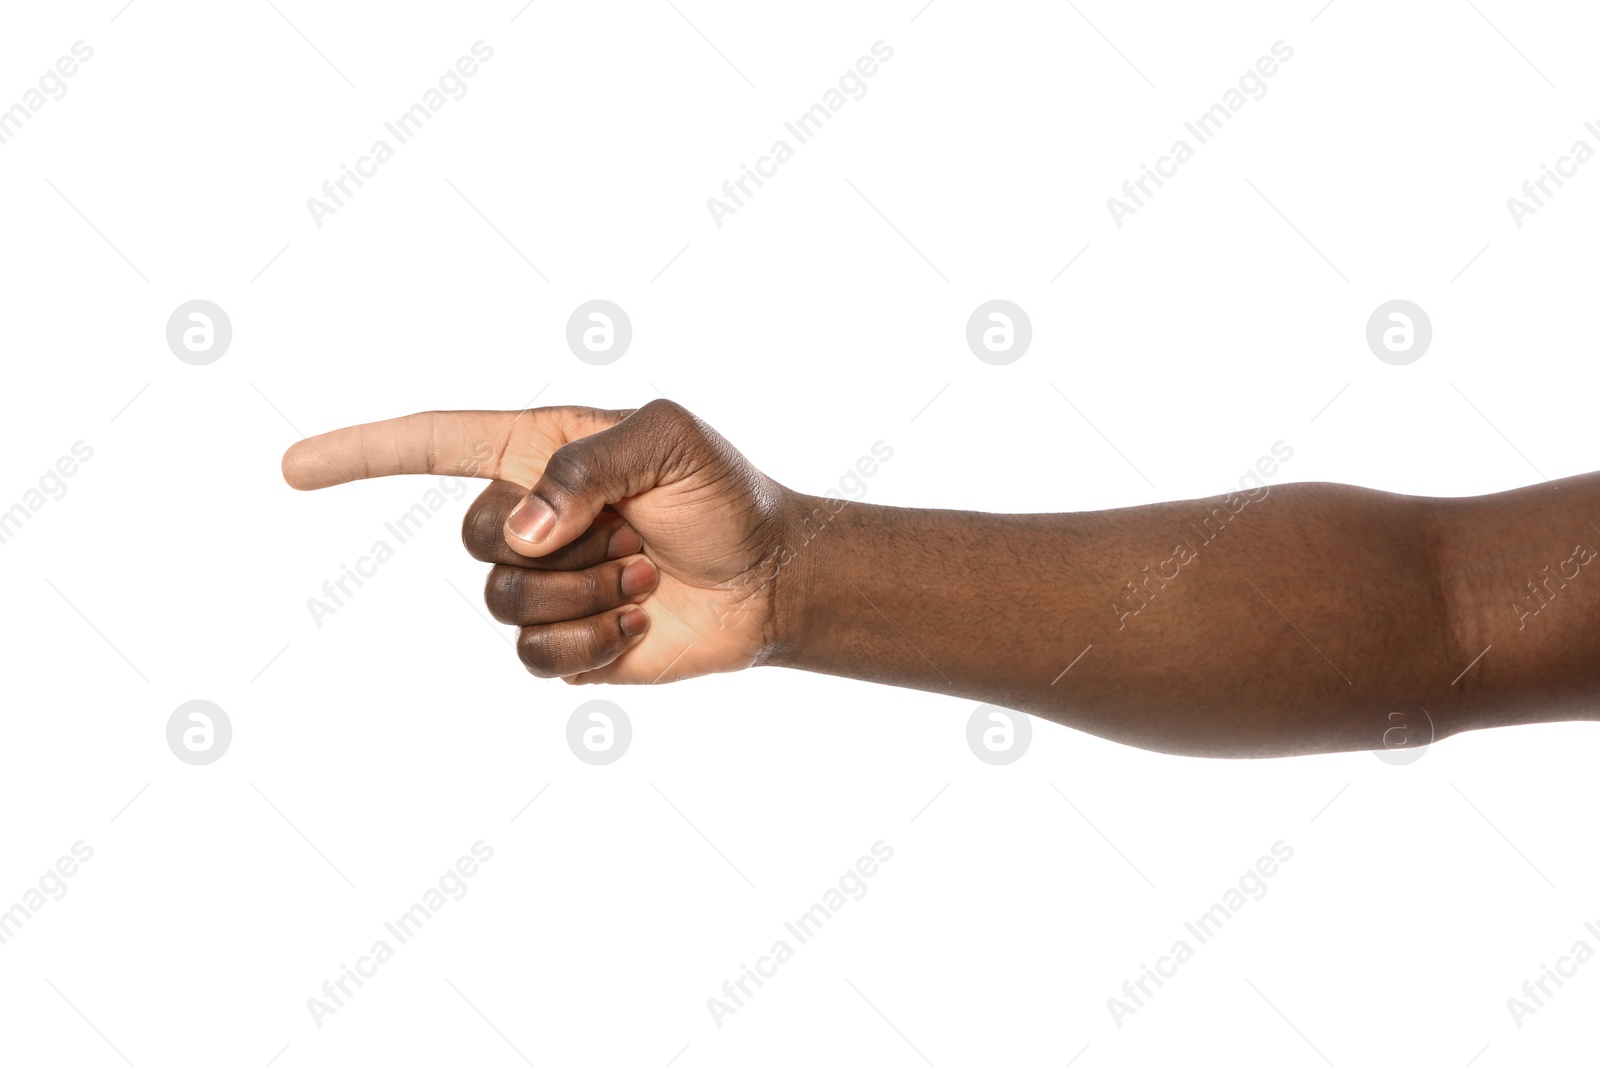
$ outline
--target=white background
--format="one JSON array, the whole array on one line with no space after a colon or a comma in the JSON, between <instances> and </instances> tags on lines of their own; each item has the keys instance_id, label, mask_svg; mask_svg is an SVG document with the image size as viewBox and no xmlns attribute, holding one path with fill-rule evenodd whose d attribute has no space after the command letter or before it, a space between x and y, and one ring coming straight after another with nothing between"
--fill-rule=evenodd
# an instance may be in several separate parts
<instances>
[{"instance_id":1,"label":"white background","mask_svg":"<svg viewBox=\"0 0 1600 1067\"><path fill-rule=\"evenodd\" d=\"M1519 1030L1505 1002L1600 919L1588 726L1552 725L1463 735L1400 767L1362 753L1257 763L1174 758L1122 747L1039 720L1021 761L991 768L966 749L967 701L770 669L662 687L592 691L625 707L635 739L612 766L582 764L564 742L577 691L528 677L479 599L484 568L460 549L456 500L319 629L305 604L436 482L402 478L298 495L280 481L279 456L302 433L432 408L682 401L786 485L821 493L879 439L894 448L866 497L880 503L1019 511L1088 510L1223 492L1278 439L1295 449L1275 481L1332 480L1416 494L1471 495L1591 470L1597 162L1517 229L1504 202L1600 118L1592 12L1577 3L1073 4L875 3L355 4L108 2L8 7L0 44L0 107L13 105L79 39L95 55L0 151L5 371L0 510L15 504L80 439L94 455L0 552L0 595L7 606L0 909L15 903L79 839L95 854L0 952L0 1059L67 1064L622 1063L1136 1064L1225 1052L1233 1063L1574 1063L1592 1028L1600 964L1587 966ZM895 54L826 128L719 229L704 204L881 39ZM1214 139L1119 230L1105 203L1281 39L1295 54ZM481 838L495 857L321 1028L305 1004ZM494 58L320 230L305 205L480 39ZM1281 839L1294 857L1148 1004L1116 1026L1106 1003ZM706 1005L879 839L894 858L737 1013L715 1026ZM1380 363L1363 340L1368 314L1394 297L1417 301L1433 319L1433 347L1409 367ZM628 310L635 341L618 363L590 367L565 349L566 316L597 296ZM1033 347L1008 367L980 363L963 340L972 308L998 296L1028 310ZM227 309L235 339L212 366L182 364L164 342L171 310L198 297ZM226 709L235 737L220 762L189 767L164 742L172 709L200 697ZM1058 636L1064 667L1111 619L1017 618ZM1338 581L1308 554L1306 581Z\"/></svg>"}]
</instances>

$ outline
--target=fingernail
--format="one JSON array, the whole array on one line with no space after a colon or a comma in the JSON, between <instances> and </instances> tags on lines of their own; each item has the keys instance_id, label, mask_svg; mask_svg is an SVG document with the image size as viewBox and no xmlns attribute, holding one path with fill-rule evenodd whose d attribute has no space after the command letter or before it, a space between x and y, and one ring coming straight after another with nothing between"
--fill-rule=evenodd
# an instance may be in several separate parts
<instances>
[{"instance_id":1,"label":"fingernail","mask_svg":"<svg viewBox=\"0 0 1600 1067\"><path fill-rule=\"evenodd\" d=\"M624 526L615 531L609 540L607 554L607 559L615 559L636 553L642 548L642 541L637 532L630 527Z\"/></svg>"},{"instance_id":2,"label":"fingernail","mask_svg":"<svg viewBox=\"0 0 1600 1067\"><path fill-rule=\"evenodd\" d=\"M654 565L649 559L638 559L626 564L621 573L620 583L623 594L630 597L642 594L653 586L656 578L656 570Z\"/></svg>"},{"instance_id":3,"label":"fingernail","mask_svg":"<svg viewBox=\"0 0 1600 1067\"><path fill-rule=\"evenodd\" d=\"M549 504L539 498L530 496L512 512L507 521L507 526L512 534L524 540L531 541L543 540L553 528L556 516Z\"/></svg>"},{"instance_id":4,"label":"fingernail","mask_svg":"<svg viewBox=\"0 0 1600 1067\"><path fill-rule=\"evenodd\" d=\"M623 634L630 639L636 637L644 632L647 627L648 621L646 614L642 610L635 609L623 613L620 618L620 627Z\"/></svg>"}]
</instances>

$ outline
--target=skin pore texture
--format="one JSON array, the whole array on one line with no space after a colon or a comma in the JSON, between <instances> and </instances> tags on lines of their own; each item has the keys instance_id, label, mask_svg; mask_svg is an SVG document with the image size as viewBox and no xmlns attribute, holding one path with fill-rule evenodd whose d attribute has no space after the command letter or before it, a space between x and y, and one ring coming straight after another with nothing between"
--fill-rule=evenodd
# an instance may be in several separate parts
<instances>
[{"instance_id":1,"label":"skin pore texture","mask_svg":"<svg viewBox=\"0 0 1600 1067\"><path fill-rule=\"evenodd\" d=\"M764 664L926 690L1022 710L1112 740L1161 752L1214 757L1263 757L1380 748L1398 727L1419 745L1477 727L1594 718L1600 678L1600 568L1589 568L1600 540L1600 473L1475 498L1423 498L1329 483L1300 483L1100 512L1018 515L890 507L796 494L760 472L715 431L678 405L662 399L630 412L561 406L516 412L431 412L338 430L298 442L283 456L284 479L298 490L399 473L487 477L491 482L464 517L463 540L472 556L492 565L484 596L494 618L519 627L517 654L532 674L579 683L655 684Z\"/></svg>"}]
</instances>

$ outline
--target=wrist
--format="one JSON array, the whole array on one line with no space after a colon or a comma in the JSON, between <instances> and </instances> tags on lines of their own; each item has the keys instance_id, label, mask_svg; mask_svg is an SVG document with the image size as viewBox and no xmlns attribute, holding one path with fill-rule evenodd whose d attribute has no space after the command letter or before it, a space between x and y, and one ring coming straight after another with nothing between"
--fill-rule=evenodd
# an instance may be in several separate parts
<instances>
[{"instance_id":1,"label":"wrist","mask_svg":"<svg viewBox=\"0 0 1600 1067\"><path fill-rule=\"evenodd\" d=\"M827 605L838 602L833 589L849 581L848 512L857 505L839 498L820 497L784 490L781 542L771 570L770 594L770 621L763 664L806 669L816 649L819 627L827 627Z\"/></svg>"}]
</instances>

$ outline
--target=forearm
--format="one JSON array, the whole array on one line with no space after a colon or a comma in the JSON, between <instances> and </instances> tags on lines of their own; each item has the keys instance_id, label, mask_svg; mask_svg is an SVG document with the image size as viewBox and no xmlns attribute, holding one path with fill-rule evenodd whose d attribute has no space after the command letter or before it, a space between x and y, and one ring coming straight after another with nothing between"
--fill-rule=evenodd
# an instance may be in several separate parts
<instances>
[{"instance_id":1,"label":"forearm","mask_svg":"<svg viewBox=\"0 0 1600 1067\"><path fill-rule=\"evenodd\" d=\"M778 579L779 632L771 663L962 696L1027 711L1115 740L1156 750L1218 756L1260 756L1379 747L1399 712L1411 726L1443 736L1463 726L1449 682L1466 661L1452 636L1450 603L1437 564L1441 527L1433 501L1338 485L1304 483L1244 494L1083 514L999 515L848 504L835 516L817 498L801 498L791 543L795 557Z\"/></svg>"}]
</instances>

